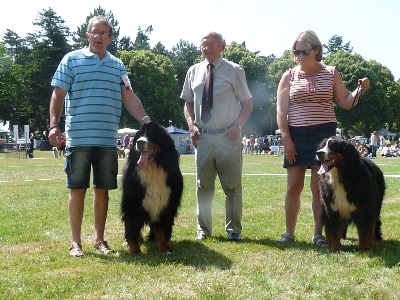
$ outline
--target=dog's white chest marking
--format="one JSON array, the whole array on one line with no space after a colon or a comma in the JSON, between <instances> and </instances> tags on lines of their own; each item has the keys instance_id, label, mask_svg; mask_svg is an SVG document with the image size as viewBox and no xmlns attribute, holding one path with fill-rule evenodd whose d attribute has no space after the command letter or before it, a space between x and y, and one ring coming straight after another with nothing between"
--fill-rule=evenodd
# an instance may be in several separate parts
<instances>
[{"instance_id":1,"label":"dog's white chest marking","mask_svg":"<svg viewBox=\"0 0 400 300\"><path fill-rule=\"evenodd\" d=\"M166 184L167 173L161 168L157 167L155 164L151 163L144 168L138 169L139 176L142 183L146 190L145 199L144 197L142 205L149 214L151 221L157 221L159 214L167 205L170 197L171 190Z\"/></svg>"},{"instance_id":2,"label":"dog's white chest marking","mask_svg":"<svg viewBox=\"0 0 400 300\"><path fill-rule=\"evenodd\" d=\"M350 219L352 213L356 208L354 204L349 203L347 199L347 195L343 185L339 181L337 168L333 168L327 175L329 184L331 185L334 192L334 197L333 202L329 205L333 211L338 211L341 217L345 219Z\"/></svg>"}]
</instances>

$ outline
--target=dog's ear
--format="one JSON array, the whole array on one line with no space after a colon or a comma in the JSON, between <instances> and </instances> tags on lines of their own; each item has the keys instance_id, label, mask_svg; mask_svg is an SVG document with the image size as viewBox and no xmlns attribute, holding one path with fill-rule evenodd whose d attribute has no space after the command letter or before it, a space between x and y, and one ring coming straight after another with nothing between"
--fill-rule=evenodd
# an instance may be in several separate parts
<instances>
[{"instance_id":1,"label":"dog's ear","mask_svg":"<svg viewBox=\"0 0 400 300\"><path fill-rule=\"evenodd\" d=\"M320 149L324 148L328 140L326 137L325 139L323 139L318 147L318 149Z\"/></svg>"}]
</instances>

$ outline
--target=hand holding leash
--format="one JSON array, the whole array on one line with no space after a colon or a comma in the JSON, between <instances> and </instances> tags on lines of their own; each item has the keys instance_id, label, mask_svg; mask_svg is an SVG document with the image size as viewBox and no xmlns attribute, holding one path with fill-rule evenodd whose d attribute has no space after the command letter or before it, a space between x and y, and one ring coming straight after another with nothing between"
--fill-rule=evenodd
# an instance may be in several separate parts
<instances>
[{"instance_id":1,"label":"hand holding leash","mask_svg":"<svg viewBox=\"0 0 400 300\"><path fill-rule=\"evenodd\" d=\"M360 107L361 103L361 98L364 92L370 88L370 80L366 77L365 77L361 79L358 79L358 86L356 90L356 93L353 100L352 109L355 105L357 100L358 107Z\"/></svg>"},{"instance_id":2,"label":"hand holding leash","mask_svg":"<svg viewBox=\"0 0 400 300\"><path fill-rule=\"evenodd\" d=\"M370 80L366 77L363 78L358 80L358 85L360 88L362 92L364 92L370 88Z\"/></svg>"}]
</instances>

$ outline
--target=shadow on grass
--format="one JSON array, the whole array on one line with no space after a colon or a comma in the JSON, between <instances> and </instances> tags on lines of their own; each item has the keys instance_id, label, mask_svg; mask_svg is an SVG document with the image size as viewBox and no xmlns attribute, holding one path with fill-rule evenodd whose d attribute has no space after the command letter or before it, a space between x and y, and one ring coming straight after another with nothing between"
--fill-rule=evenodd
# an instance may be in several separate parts
<instances>
[{"instance_id":1,"label":"shadow on grass","mask_svg":"<svg viewBox=\"0 0 400 300\"><path fill-rule=\"evenodd\" d=\"M371 255L372 256L381 257L385 262L385 266L389 268L395 267L399 267L400 265L400 241L398 240L383 240L376 245L376 249L375 250Z\"/></svg>"},{"instance_id":2,"label":"shadow on grass","mask_svg":"<svg viewBox=\"0 0 400 300\"><path fill-rule=\"evenodd\" d=\"M232 261L222 254L213 250L208 247L206 242L193 241L185 240L172 242L170 246L174 249L172 254L163 254L159 252L156 242L146 240L141 244L142 254L129 254L126 247L117 250L119 254L118 257L106 256L96 253L97 257L107 260L111 263L115 263L119 261L130 264L143 264L151 266L155 266L163 264L180 264L194 267L200 270L204 270L213 267L223 270L230 269Z\"/></svg>"},{"instance_id":3,"label":"shadow on grass","mask_svg":"<svg viewBox=\"0 0 400 300\"><path fill-rule=\"evenodd\" d=\"M358 246L358 238L348 238L342 241L342 252L351 253L358 253L361 255L367 255L371 258L379 258L383 261L385 266L389 268L396 267L400 266L400 240L384 240L376 243L374 251L359 251ZM296 241L281 245L277 244L275 240L267 239L259 239L255 240L249 239L243 239L242 242L253 243L264 245L269 247L274 248L281 250L286 250L295 249L305 251L315 250L321 254L334 254L336 253L324 247L317 246L303 241Z\"/></svg>"},{"instance_id":4,"label":"shadow on grass","mask_svg":"<svg viewBox=\"0 0 400 300\"><path fill-rule=\"evenodd\" d=\"M95 253L95 255L111 263L116 263L121 262L131 264L142 264L152 266L175 264L180 264L194 267L200 270L204 270L210 267L215 267L222 270L230 269L233 261L222 254L210 248L210 244L206 241L202 242L189 240L175 241L171 243L174 251L171 255L167 255L160 253L156 243L145 239L141 245L143 253L134 255L129 254L126 247L118 249L119 257L107 256ZM239 242L234 242L230 241L224 236L215 236L211 238L211 243L225 243L256 244L266 246L266 250L273 249L284 251L289 251L294 249L304 251L317 251L321 255L328 255L344 253L353 253L359 255L367 255L371 258L380 258L385 266L389 268L398 267L400 259L400 241L394 240L384 240L376 244L375 250L371 252L360 252L358 249L358 239L354 238L349 238L342 241L342 252L335 253L324 247L317 246L305 241L295 241L282 245L276 244L276 240L267 238L261 239L256 239L244 238Z\"/></svg>"}]
</instances>

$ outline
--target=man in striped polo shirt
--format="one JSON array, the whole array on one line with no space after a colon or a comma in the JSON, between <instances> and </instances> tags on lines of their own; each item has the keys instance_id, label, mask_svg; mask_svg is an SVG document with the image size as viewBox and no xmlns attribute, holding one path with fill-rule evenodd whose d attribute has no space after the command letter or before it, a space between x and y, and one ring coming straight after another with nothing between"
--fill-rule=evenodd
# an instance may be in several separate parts
<instances>
[{"instance_id":1,"label":"man in striped polo shirt","mask_svg":"<svg viewBox=\"0 0 400 300\"><path fill-rule=\"evenodd\" d=\"M151 120L146 114L141 102L133 91L122 61L110 54L105 48L112 42L113 34L113 29L107 18L103 16L95 16L89 20L86 35L89 43L88 47L68 53L61 61L54 75L51 83L54 88L50 102L50 122L49 141L57 147L62 133L58 125L62 110L65 105L66 156L65 169L67 176L66 187L70 189L68 209L71 229L71 240L70 255L74 257L84 257L81 242L81 228L83 216L85 195L90 181L91 169L93 169L93 176L94 200L93 204L95 233L94 246L98 251L104 254L109 254L114 252L108 245L104 238L105 225L108 208L108 190L117 188L118 159L116 146L117 134L121 112L122 102L133 117L142 123L147 123Z\"/></svg>"}]
</instances>

